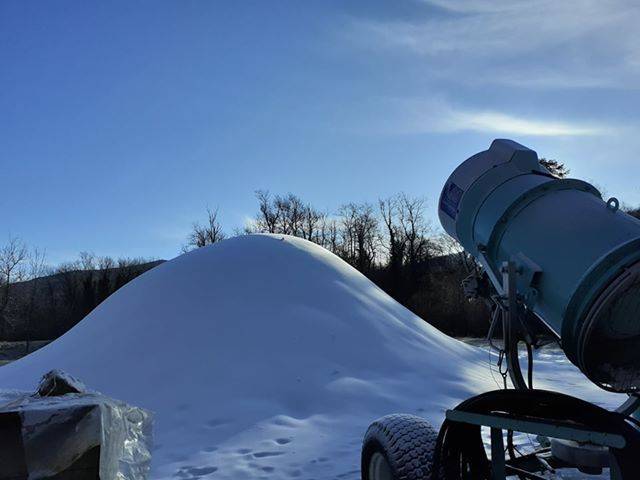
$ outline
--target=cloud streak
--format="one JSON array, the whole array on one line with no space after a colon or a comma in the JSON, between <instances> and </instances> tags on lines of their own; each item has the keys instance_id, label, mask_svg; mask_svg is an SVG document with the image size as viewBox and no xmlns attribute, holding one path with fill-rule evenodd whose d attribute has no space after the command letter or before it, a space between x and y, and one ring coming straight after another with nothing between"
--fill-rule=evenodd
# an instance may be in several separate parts
<instances>
[{"instance_id":1,"label":"cloud streak","mask_svg":"<svg viewBox=\"0 0 640 480\"><path fill-rule=\"evenodd\" d=\"M393 113L385 117L391 122L390 129L393 133L415 134L426 133L446 133L473 132L511 135L556 137L608 135L615 133L616 129L605 125L591 124L553 119L530 118L492 110L478 110L456 107L443 100L392 100L390 109Z\"/></svg>"},{"instance_id":2,"label":"cloud streak","mask_svg":"<svg viewBox=\"0 0 640 480\"><path fill-rule=\"evenodd\" d=\"M478 82L539 88L596 87L638 88L640 77L640 44L637 40L637 26L640 22L640 4L627 0L604 2L597 0L516 0L508 2L489 0L422 0L432 12L419 21L381 21L361 19L355 20L351 26L350 37L362 46L373 47L378 50L397 50L416 55L437 74L462 82Z\"/></svg>"}]
</instances>

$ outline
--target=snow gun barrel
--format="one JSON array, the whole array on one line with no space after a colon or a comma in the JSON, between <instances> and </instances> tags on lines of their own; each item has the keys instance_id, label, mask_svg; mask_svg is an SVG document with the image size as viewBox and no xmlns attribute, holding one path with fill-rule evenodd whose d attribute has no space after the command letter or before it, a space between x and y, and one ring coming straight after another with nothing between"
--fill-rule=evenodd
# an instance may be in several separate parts
<instances>
[{"instance_id":1,"label":"snow gun barrel","mask_svg":"<svg viewBox=\"0 0 640 480\"><path fill-rule=\"evenodd\" d=\"M593 382L605 389L620 392L632 392L640 389L640 221L621 211L615 198L604 201L595 186L581 180L556 178L539 162L536 152L510 140L498 139L493 141L489 149L467 159L451 174L442 191L439 203L439 217L444 229L483 265L496 289L502 293L500 272L504 262L515 264L517 290L523 304L537 314L558 337L567 356Z\"/></svg>"}]
</instances>

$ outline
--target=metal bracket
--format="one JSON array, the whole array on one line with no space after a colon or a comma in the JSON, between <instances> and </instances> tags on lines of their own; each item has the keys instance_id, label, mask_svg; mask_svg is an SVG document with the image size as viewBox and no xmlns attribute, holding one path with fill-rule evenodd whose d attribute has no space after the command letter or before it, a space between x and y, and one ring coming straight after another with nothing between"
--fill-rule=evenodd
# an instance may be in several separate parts
<instances>
[{"instance_id":1,"label":"metal bracket","mask_svg":"<svg viewBox=\"0 0 640 480\"><path fill-rule=\"evenodd\" d=\"M538 294L536 287L539 275L542 273L541 267L531 260L531 259L521 252L520 252L512 257L512 261L516 263L517 272L519 276L518 281L521 287L522 295L524 303L530 308L537 302Z\"/></svg>"}]
</instances>

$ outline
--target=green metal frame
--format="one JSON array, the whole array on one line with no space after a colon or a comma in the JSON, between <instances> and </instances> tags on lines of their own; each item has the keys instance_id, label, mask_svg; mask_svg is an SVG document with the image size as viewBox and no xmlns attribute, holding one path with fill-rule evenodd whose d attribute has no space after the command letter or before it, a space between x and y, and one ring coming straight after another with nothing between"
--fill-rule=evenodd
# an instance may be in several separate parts
<instances>
[{"instance_id":1,"label":"green metal frame","mask_svg":"<svg viewBox=\"0 0 640 480\"><path fill-rule=\"evenodd\" d=\"M627 444L625 437L613 431L594 430L565 421L527 416L521 416L499 412L485 414L456 409L445 412L448 421L488 427L491 433L491 450L492 480L504 480L507 474L517 475L521 478L538 479L545 478L535 473L526 471L511 465L505 458L505 451L503 435L504 430L544 436L550 438L568 440L601 446L609 449L610 478L616 480L623 479L619 467L611 449L624 449ZM493 271L490 264L484 264L485 268L498 295L496 312L500 311L503 322L504 345L509 373L514 388L525 391L532 386L527 385L523 377L518 360L517 343L514 343L518 319L518 291L516 279L519 274L514 261L509 261L502 264L499 272ZM618 412L627 415L638 408L640 401L639 397L631 397L629 401L619 408ZM483 263L487 260L481 252L480 258Z\"/></svg>"},{"instance_id":2,"label":"green metal frame","mask_svg":"<svg viewBox=\"0 0 640 480\"><path fill-rule=\"evenodd\" d=\"M624 448L626 444L625 437L612 432L598 431L580 428L568 423L545 421L538 419L525 419L503 414L480 414L458 410L448 410L445 417L450 421L488 427L491 429L491 450L492 480L505 480L507 472L535 479L543 477L511 467L505 459L505 453L503 435L503 430L508 430L579 442L587 442L609 448ZM623 480L614 456L610 453L610 479L615 480Z\"/></svg>"}]
</instances>

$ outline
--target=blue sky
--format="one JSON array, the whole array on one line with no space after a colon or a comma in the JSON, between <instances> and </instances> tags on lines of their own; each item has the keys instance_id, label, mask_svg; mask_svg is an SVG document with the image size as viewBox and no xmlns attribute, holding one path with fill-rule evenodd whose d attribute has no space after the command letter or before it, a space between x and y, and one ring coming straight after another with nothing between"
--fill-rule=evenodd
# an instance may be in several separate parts
<instances>
[{"instance_id":1,"label":"blue sky","mask_svg":"<svg viewBox=\"0 0 640 480\"><path fill-rule=\"evenodd\" d=\"M73 258L83 249L99 254L171 258L178 254L192 222L203 218L206 206L217 207L229 233L257 210L253 191L293 192L320 208L334 211L345 201L373 201L400 191L427 198L434 223L436 199L447 175L466 157L487 147L494 137L510 137L537 150L539 154L566 162L574 176L587 179L628 204L640 204L639 162L640 60L640 7L637 2L452 0L282 1L209 2L201 1L28 2L0 1L0 164L3 177L1 243L12 234L46 250L51 264Z\"/></svg>"}]
</instances>

